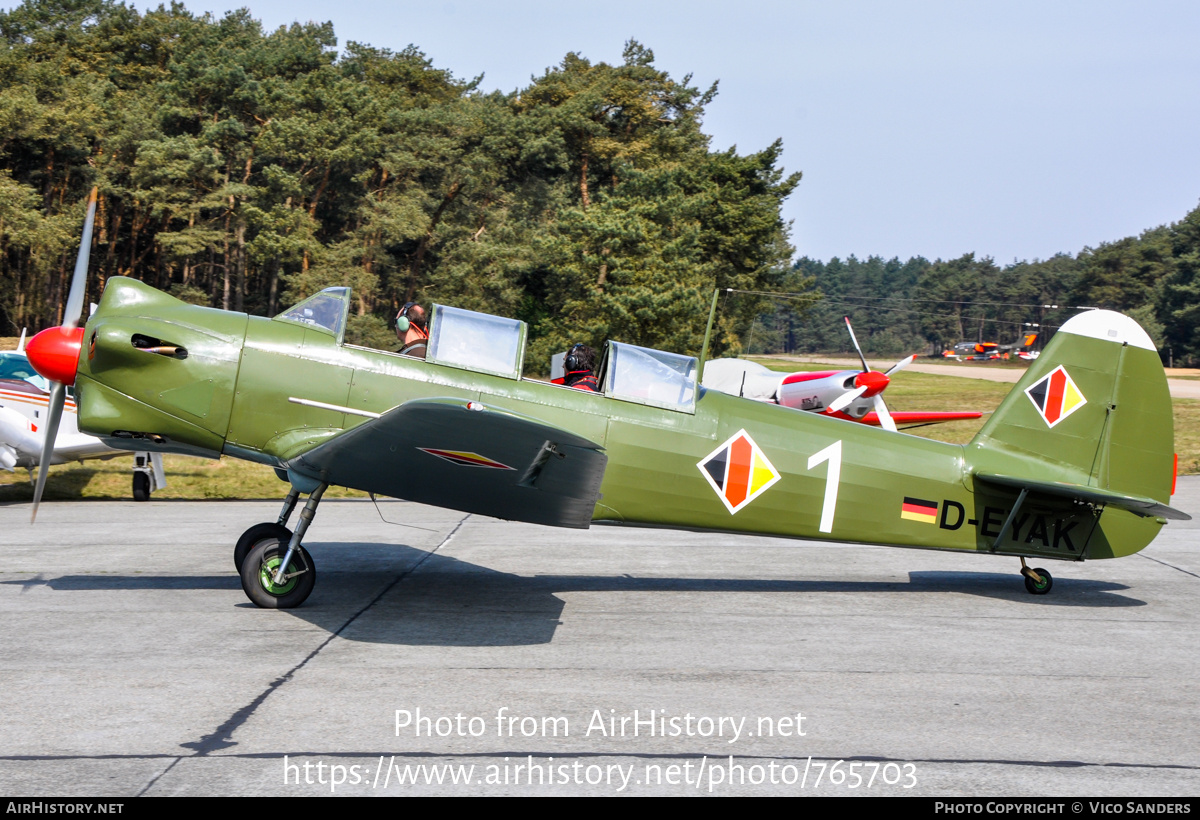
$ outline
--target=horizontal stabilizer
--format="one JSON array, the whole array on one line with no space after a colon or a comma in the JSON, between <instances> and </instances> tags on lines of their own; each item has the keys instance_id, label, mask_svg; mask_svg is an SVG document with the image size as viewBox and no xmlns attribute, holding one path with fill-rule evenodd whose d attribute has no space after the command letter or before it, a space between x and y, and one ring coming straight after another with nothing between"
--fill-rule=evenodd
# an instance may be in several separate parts
<instances>
[{"instance_id":1,"label":"horizontal stabilizer","mask_svg":"<svg viewBox=\"0 0 1200 820\"><path fill-rule=\"evenodd\" d=\"M598 443L516 413L460 399L422 399L409 402L345 432L290 460L285 466L328 483L375 492L389 496L503 519L563 527L586 528L590 525L608 459Z\"/></svg>"},{"instance_id":2,"label":"horizontal stabilizer","mask_svg":"<svg viewBox=\"0 0 1200 820\"><path fill-rule=\"evenodd\" d=\"M1039 481L1005 475L976 473L974 477L984 482L1011 488L1027 490L1032 493L1038 493L1072 499L1086 503L1115 507L1145 517L1160 517L1175 520L1190 520L1191 516L1181 511L1146 497L1128 495L1109 490L1061 482Z\"/></svg>"}]
</instances>

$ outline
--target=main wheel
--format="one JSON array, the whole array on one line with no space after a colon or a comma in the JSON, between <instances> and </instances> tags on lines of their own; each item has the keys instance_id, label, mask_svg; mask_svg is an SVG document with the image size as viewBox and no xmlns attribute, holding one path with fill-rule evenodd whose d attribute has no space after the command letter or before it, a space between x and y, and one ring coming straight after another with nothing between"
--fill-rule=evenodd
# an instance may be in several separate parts
<instances>
[{"instance_id":1,"label":"main wheel","mask_svg":"<svg viewBox=\"0 0 1200 820\"><path fill-rule=\"evenodd\" d=\"M285 573L291 577L285 577L281 584L275 584L274 575L287 551L288 542L278 539L268 539L259 542L251 549L242 566L241 577L243 589L251 601L259 607L284 609L297 607L304 602L312 591L315 584L315 565L310 554L301 546L296 547Z\"/></svg>"},{"instance_id":2,"label":"main wheel","mask_svg":"<svg viewBox=\"0 0 1200 820\"><path fill-rule=\"evenodd\" d=\"M1047 593L1051 590L1053 583L1052 577L1048 571L1043 568L1035 568L1031 571L1041 577L1042 581L1038 583L1028 573L1024 577L1025 585L1028 592L1035 595L1043 595Z\"/></svg>"},{"instance_id":3,"label":"main wheel","mask_svg":"<svg viewBox=\"0 0 1200 820\"><path fill-rule=\"evenodd\" d=\"M141 472L133 472L132 491L134 500L140 502L149 500L151 493L151 489L150 478L148 474Z\"/></svg>"},{"instance_id":4,"label":"main wheel","mask_svg":"<svg viewBox=\"0 0 1200 820\"><path fill-rule=\"evenodd\" d=\"M270 539L281 539L285 545L291 540L292 532L284 526L271 522L264 522L253 526L246 530L239 538L234 551L235 569L240 573L246 557L253 547L263 540Z\"/></svg>"}]
</instances>

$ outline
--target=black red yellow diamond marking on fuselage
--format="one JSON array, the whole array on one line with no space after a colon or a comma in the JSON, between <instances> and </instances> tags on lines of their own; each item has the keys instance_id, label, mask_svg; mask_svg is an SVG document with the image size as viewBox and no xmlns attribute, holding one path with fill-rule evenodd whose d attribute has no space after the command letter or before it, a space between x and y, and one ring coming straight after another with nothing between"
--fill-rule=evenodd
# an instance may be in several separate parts
<instances>
[{"instance_id":1,"label":"black red yellow diamond marking on fuselage","mask_svg":"<svg viewBox=\"0 0 1200 820\"><path fill-rule=\"evenodd\" d=\"M732 515L736 513L760 495L781 478L780 474L750 435L743 428L697 464L702 473Z\"/></svg>"}]
</instances>

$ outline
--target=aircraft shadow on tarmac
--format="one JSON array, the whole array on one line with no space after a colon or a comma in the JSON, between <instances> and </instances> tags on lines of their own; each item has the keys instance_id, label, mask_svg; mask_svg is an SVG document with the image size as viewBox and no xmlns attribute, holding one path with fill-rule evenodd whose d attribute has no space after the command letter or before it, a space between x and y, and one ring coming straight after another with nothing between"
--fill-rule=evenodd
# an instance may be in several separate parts
<instances>
[{"instance_id":1,"label":"aircraft shadow on tarmac","mask_svg":"<svg viewBox=\"0 0 1200 820\"><path fill-rule=\"evenodd\" d=\"M911 571L907 582L847 580L769 580L745 578L649 577L582 575L516 575L405 546L325 543L311 545L320 573L320 584L305 606L278 614L299 618L349 640L412 646L514 646L550 643L566 603L556 593L576 592L623 593L743 593L964 594L1030 606L1103 608L1145 606L1145 602L1120 593L1130 587L1114 582L1059 578L1049 596L1029 596L1016 573L935 571ZM56 591L222 591L242 595L239 579L231 572L227 575L69 575L44 580L2 581L2 585L45 585ZM254 610L242 598L234 606Z\"/></svg>"}]
</instances>

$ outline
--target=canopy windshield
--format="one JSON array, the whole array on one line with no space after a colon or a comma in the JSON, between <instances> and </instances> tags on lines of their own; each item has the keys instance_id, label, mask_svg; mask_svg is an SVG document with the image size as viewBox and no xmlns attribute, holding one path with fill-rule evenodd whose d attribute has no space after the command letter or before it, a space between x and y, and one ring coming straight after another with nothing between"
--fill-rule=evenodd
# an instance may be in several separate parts
<instances>
[{"instance_id":1,"label":"canopy windshield","mask_svg":"<svg viewBox=\"0 0 1200 820\"><path fill-rule=\"evenodd\" d=\"M274 317L277 320L297 324L330 333L341 343L343 337L350 299L350 287L331 287L323 290Z\"/></svg>"}]
</instances>

